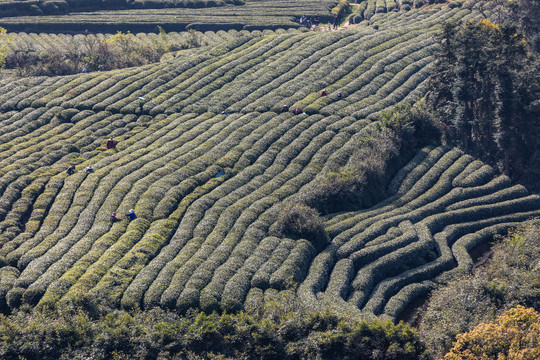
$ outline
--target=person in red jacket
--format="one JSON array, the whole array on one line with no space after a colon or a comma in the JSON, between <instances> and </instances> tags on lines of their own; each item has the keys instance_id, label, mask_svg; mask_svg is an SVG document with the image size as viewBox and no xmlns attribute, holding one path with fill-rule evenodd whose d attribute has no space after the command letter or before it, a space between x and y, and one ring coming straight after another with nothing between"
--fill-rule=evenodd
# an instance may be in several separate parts
<instances>
[{"instance_id":1,"label":"person in red jacket","mask_svg":"<svg viewBox=\"0 0 540 360\"><path fill-rule=\"evenodd\" d=\"M327 92L326 89L323 89L321 92L321 96L327 96Z\"/></svg>"}]
</instances>

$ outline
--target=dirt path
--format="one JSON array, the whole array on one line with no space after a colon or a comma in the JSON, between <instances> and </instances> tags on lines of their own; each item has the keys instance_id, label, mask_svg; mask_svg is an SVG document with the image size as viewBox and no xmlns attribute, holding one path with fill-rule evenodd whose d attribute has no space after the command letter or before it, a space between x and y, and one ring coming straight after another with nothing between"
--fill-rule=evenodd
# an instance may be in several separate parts
<instances>
[{"instance_id":1,"label":"dirt path","mask_svg":"<svg viewBox=\"0 0 540 360\"><path fill-rule=\"evenodd\" d=\"M331 26L330 29L327 24L320 24L318 28L319 28L318 31L337 31L346 29L357 26L359 24L350 24L348 18L347 19L341 26L340 26L335 29L334 30ZM349 6L360 6L360 4L358 3L349 3Z\"/></svg>"},{"instance_id":2,"label":"dirt path","mask_svg":"<svg viewBox=\"0 0 540 360\"><path fill-rule=\"evenodd\" d=\"M345 24L335 29L329 29L327 25L319 25L319 29L314 31L320 31L324 32L333 31L338 31L353 27L357 26L359 24L349 24L347 21Z\"/></svg>"}]
</instances>

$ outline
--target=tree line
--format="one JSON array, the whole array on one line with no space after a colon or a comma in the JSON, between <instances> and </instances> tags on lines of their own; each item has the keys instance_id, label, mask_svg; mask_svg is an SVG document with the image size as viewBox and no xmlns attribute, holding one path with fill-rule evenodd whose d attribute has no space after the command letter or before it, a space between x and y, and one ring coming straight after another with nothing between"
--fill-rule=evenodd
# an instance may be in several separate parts
<instances>
[{"instance_id":1,"label":"tree line","mask_svg":"<svg viewBox=\"0 0 540 360\"><path fill-rule=\"evenodd\" d=\"M540 174L538 140L540 125L540 77L537 70L540 64L537 53L515 26L510 24L497 25L487 19L479 21L471 20L465 23L445 23L438 37L441 49L437 57L433 74L430 80L427 101L428 109L440 126L444 141L460 147L466 152L478 157L496 167L512 178L528 185L533 191L539 188L535 177Z\"/></svg>"}]
</instances>

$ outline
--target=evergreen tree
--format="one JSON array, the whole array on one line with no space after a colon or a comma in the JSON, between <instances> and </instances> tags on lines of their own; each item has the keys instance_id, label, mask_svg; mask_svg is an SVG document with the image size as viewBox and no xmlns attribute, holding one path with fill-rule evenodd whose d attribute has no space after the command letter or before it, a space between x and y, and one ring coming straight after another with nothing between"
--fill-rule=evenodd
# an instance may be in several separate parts
<instances>
[{"instance_id":1,"label":"evergreen tree","mask_svg":"<svg viewBox=\"0 0 540 360\"><path fill-rule=\"evenodd\" d=\"M513 26L498 26L488 20L476 21L471 20L463 24L445 24L438 38L441 48L434 73L430 80L430 91L427 98L430 109L446 130L446 135L449 142L462 148L466 151L498 166L508 175L519 175L527 162L533 156L540 113L537 104L540 92L540 78L536 72L530 70L534 68L534 59L528 51L528 44Z\"/></svg>"}]
</instances>

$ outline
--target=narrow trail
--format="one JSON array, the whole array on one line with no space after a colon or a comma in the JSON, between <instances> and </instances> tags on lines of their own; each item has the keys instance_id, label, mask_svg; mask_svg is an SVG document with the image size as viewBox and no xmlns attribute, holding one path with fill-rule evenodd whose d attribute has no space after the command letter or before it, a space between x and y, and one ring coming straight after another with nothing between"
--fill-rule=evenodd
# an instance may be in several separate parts
<instances>
[{"instance_id":1,"label":"narrow trail","mask_svg":"<svg viewBox=\"0 0 540 360\"><path fill-rule=\"evenodd\" d=\"M322 24L317 27L315 27L315 31L326 31L324 32L333 31L339 31L358 26L360 24L350 24L349 20L349 16L347 16L347 18L345 22L340 26L335 29L331 29L333 28L324 24ZM354 7L360 6L360 3L349 3L349 6Z\"/></svg>"}]
</instances>

